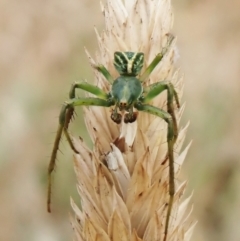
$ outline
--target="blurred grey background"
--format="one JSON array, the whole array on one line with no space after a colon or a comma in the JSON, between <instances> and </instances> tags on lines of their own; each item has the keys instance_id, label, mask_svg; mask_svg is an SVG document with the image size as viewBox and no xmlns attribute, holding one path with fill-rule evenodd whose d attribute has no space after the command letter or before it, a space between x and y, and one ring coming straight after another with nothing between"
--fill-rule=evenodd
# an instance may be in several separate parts
<instances>
[{"instance_id":1,"label":"blurred grey background","mask_svg":"<svg viewBox=\"0 0 240 241\"><path fill-rule=\"evenodd\" d=\"M53 201L53 212L50 216L46 211L46 172L57 125L60 106L67 97L70 86L73 81L85 79L91 80L93 76L84 51L84 45L93 55L97 49L97 43L93 27L96 26L101 32L104 23L98 0L53 0L49 1L31 0L0 0L0 118L0 240L9 241L24 241L28 240L41 241L59 241L72 240L72 232L68 217L70 212L69 195L78 200L75 188L75 177L72 169L72 154L65 140L60 144L63 154L59 154L57 171L54 178ZM173 0L173 8L175 17L173 33L177 35L180 58L178 64L184 74L185 84L184 101L186 105L182 124L190 123L186 144L193 139L193 143L182 170L181 178L188 179L188 193L194 192L192 200L194 207L192 218L199 221L191 240L198 241L240 241L239 221L240 217L240 177L239 173L240 139L240 1L216 0ZM77 119L70 130L80 135L90 144L83 122L81 109L79 110Z\"/></svg>"}]
</instances>

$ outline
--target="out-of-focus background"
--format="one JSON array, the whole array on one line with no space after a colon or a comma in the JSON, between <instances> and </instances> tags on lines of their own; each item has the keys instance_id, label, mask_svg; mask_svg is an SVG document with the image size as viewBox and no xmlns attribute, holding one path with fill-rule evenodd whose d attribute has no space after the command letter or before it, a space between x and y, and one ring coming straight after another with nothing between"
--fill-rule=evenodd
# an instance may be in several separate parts
<instances>
[{"instance_id":1,"label":"out-of-focus background","mask_svg":"<svg viewBox=\"0 0 240 241\"><path fill-rule=\"evenodd\" d=\"M0 0L0 141L0 240L9 241L24 241L28 240L41 241L57 241L72 240L72 232L68 217L71 210L69 199L70 194L75 200L78 200L75 188L75 177L72 169L72 154L65 140L60 144L63 154L59 154L57 172L54 178L53 201L53 212L50 216L46 211L46 172L57 125L60 106L67 97L70 86L73 81L85 79L90 80L93 76L84 51L85 45L92 54L98 49L93 27L95 26L101 31L104 27L98 0L53 0L49 1L35 0ZM173 32L177 35L180 57L178 64L185 75L185 94L186 108L182 123L191 122L188 133L186 144L193 139L193 143L182 170L182 175L188 178L188 194L194 189L192 201L194 205L192 219L199 221L191 240L197 241L240 241L239 221L240 217L240 144L240 13L240 2L236 0L185 0L179 1L173 0L175 19ZM90 144L80 110L72 128Z\"/></svg>"}]
</instances>

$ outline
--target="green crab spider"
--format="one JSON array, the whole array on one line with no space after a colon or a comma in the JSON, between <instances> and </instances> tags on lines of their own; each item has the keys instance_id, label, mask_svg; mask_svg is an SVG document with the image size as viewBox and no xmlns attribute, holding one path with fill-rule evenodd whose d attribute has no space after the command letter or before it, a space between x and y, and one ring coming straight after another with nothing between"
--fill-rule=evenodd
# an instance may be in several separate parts
<instances>
[{"instance_id":1,"label":"green crab spider","mask_svg":"<svg viewBox=\"0 0 240 241\"><path fill-rule=\"evenodd\" d=\"M144 87L143 84L149 77L152 72L162 59L173 41L174 37L170 34L167 45L153 60L143 73L137 78L143 66L144 60L144 53L140 52L114 52L114 65L120 76L114 80L108 70L102 65L94 66L106 79L112 86L110 92L106 93L98 87L85 82L77 82L72 85L69 95L69 100L64 102L59 117L59 125L56 136L48 169L48 191L47 206L48 212L51 212L51 175L55 167L55 163L62 133L64 133L71 148L76 153L78 153L73 143L68 130L68 126L74 113L74 108L77 106L96 106L109 107L114 106L111 114L111 118L115 123L120 124L122 120L122 115L118 112L125 111L124 118L124 123L133 123L137 118L137 113L134 109L152 114L165 120L168 125L167 139L168 147L169 171L169 199L164 232L164 241L167 239L168 229L175 191L174 176L174 161L173 148L178 135L178 130L177 123L174 111L174 99L178 108L180 107L178 96L171 82L167 81L163 81L157 82L148 86ZM167 111L148 104L152 99L165 90L167 90ZM96 97L77 98L75 95L75 89L81 89L86 91L95 95Z\"/></svg>"}]
</instances>

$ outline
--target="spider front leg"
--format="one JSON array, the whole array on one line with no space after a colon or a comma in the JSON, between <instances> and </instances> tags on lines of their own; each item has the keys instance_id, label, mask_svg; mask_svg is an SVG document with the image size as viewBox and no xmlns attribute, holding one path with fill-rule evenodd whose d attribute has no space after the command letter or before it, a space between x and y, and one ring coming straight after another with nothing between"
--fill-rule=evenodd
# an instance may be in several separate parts
<instances>
[{"instance_id":1,"label":"spider front leg","mask_svg":"<svg viewBox=\"0 0 240 241\"><path fill-rule=\"evenodd\" d=\"M86 82L76 82L72 84L69 94L69 99L73 99L76 98L76 89L81 89L93 94L98 97L103 99L107 99L109 96L108 94L103 91L103 90L96 86L90 84ZM70 122L73 116L74 112L74 107L70 107L72 108L69 108L66 114L65 127L65 129L67 129Z\"/></svg>"},{"instance_id":2,"label":"spider front leg","mask_svg":"<svg viewBox=\"0 0 240 241\"><path fill-rule=\"evenodd\" d=\"M174 110L174 107L173 102L175 98L177 108L180 108L180 104L179 100L178 95L173 85L170 81L160 81L144 88L143 93L143 98L142 102L144 103L148 103L154 98L159 95L159 94L165 90L167 90L167 112L171 115L173 120L173 124L174 130L175 140L177 139L178 133L177 122Z\"/></svg>"},{"instance_id":3,"label":"spider front leg","mask_svg":"<svg viewBox=\"0 0 240 241\"><path fill-rule=\"evenodd\" d=\"M168 228L169 224L172 207L174 194L175 194L174 173L174 161L173 148L176 140L178 136L178 129L176 117L175 115L173 102L175 98L177 107L180 108L180 104L179 100L178 95L171 82L167 81L162 81L153 84L144 88L143 94L144 96L142 100L142 103L148 103L154 98L159 95L162 91L167 90L167 112L171 117L171 121L168 120L170 120L164 112L160 111L161 113L160 114L164 114L163 119L165 118L165 120L168 124L168 147L169 169L169 193L170 197L168 207L165 228L164 237L164 241L167 239ZM148 110L154 111L150 107ZM159 116L159 112L158 110L157 114L155 114ZM169 134L171 135L169 138Z\"/></svg>"},{"instance_id":4,"label":"spider front leg","mask_svg":"<svg viewBox=\"0 0 240 241\"><path fill-rule=\"evenodd\" d=\"M167 112L163 110L153 106L145 104L139 101L140 102L135 103L134 107L140 111L146 112L157 116L163 119L167 122L168 126L167 138L168 146L169 167L169 200L166 219L165 224L164 234L164 238L163 241L166 241L167 239L168 230L171 212L173 204L174 196L175 192L174 175L174 156L173 152L174 144L176 140L177 133L175 133L176 129L174 126L174 122L171 115Z\"/></svg>"},{"instance_id":5,"label":"spider front leg","mask_svg":"<svg viewBox=\"0 0 240 241\"><path fill-rule=\"evenodd\" d=\"M67 129L70 121L73 115L75 106L99 106L108 107L114 104L112 99L103 91L99 88L90 84L84 82L82 83L74 83L70 91L69 95L71 99L65 102L61 110L59 118L59 124L51 156L50 162L48 168L48 187L47 208L48 212L51 212L51 206L50 208L51 200L51 175L55 167L55 164L60 141L62 136L62 132L64 132L70 146L75 153L79 153L75 148L69 133ZM75 98L75 88L79 88L87 91L101 98Z\"/></svg>"}]
</instances>

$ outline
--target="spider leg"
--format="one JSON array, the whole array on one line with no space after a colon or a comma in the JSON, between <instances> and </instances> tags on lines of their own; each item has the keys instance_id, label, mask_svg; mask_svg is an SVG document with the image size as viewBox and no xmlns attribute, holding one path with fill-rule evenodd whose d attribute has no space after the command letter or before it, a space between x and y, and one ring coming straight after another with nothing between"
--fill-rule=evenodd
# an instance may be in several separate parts
<instances>
[{"instance_id":1,"label":"spider leg","mask_svg":"<svg viewBox=\"0 0 240 241\"><path fill-rule=\"evenodd\" d=\"M101 73L102 73L102 74L107 80L110 84L113 84L114 80L114 79L104 65L94 65L93 67Z\"/></svg>"},{"instance_id":2,"label":"spider leg","mask_svg":"<svg viewBox=\"0 0 240 241\"><path fill-rule=\"evenodd\" d=\"M163 58L166 53L169 49L174 39L174 36L171 34L169 34L167 43L166 47L163 48L161 52L162 53L157 54L155 58L154 58L150 64L146 69L143 74L139 77L139 80L143 83L147 80L152 72L159 63Z\"/></svg>"},{"instance_id":3,"label":"spider leg","mask_svg":"<svg viewBox=\"0 0 240 241\"><path fill-rule=\"evenodd\" d=\"M142 101L142 103L148 103L154 98L159 95L159 94L165 90L167 90L167 112L172 116L173 122L174 131L175 139L176 141L178 134L177 122L176 117L174 112L174 108L173 101L175 99L177 107L180 108L180 104L179 100L178 95L173 85L170 81L162 81L153 84L144 88L143 92L144 94Z\"/></svg>"},{"instance_id":4,"label":"spider leg","mask_svg":"<svg viewBox=\"0 0 240 241\"><path fill-rule=\"evenodd\" d=\"M167 139L168 147L169 167L169 199L167 213L165 224L164 234L164 238L163 241L167 240L168 229L169 227L170 217L172 209L175 191L174 174L174 158L173 149L175 141L176 141L177 133L176 134L177 128L173 126L175 125L171 114L163 110L153 106L146 104L144 104L139 101L139 102L135 103L134 107L140 111L146 112L157 116L163 119L167 122L168 126Z\"/></svg>"},{"instance_id":5,"label":"spider leg","mask_svg":"<svg viewBox=\"0 0 240 241\"><path fill-rule=\"evenodd\" d=\"M55 167L55 164L60 141L62 136L63 131L65 135L70 146L75 153L79 153L78 152L74 146L72 140L68 131L68 126L73 114L75 105L76 106L96 106L109 107L113 105L114 103L111 98L106 98L106 96L105 95L105 99L99 98L94 98L90 97L84 98L73 98L65 102L62 107L59 118L59 124L51 156L50 162L48 168L48 185L47 204L47 208L48 212L51 212L51 188L52 184L51 179L51 175ZM84 85L92 88L88 89L90 88L85 88L85 90L89 90L90 93L94 93L98 96L102 97L103 92L97 87L88 84ZM73 90L73 89L78 88L76 84L74 88L73 86L70 92L70 97L76 96Z\"/></svg>"},{"instance_id":6,"label":"spider leg","mask_svg":"<svg viewBox=\"0 0 240 241\"><path fill-rule=\"evenodd\" d=\"M76 97L75 93L76 89L81 89L93 94L98 97L106 100L109 96L108 94L98 87L94 85L88 83L84 81L85 82L76 82L72 84L69 94L69 98L72 99L76 98Z\"/></svg>"},{"instance_id":7,"label":"spider leg","mask_svg":"<svg viewBox=\"0 0 240 241\"><path fill-rule=\"evenodd\" d=\"M108 94L98 87L94 85L81 81L83 82L74 82L71 87L69 94L69 99L73 99L76 98L76 89L81 89L93 94L98 97L105 100L109 98L110 97L109 94ZM74 107L70 107L72 108L69 108L66 114L66 118L65 125L66 129L67 129L70 122L73 116L74 112Z\"/></svg>"}]
</instances>

